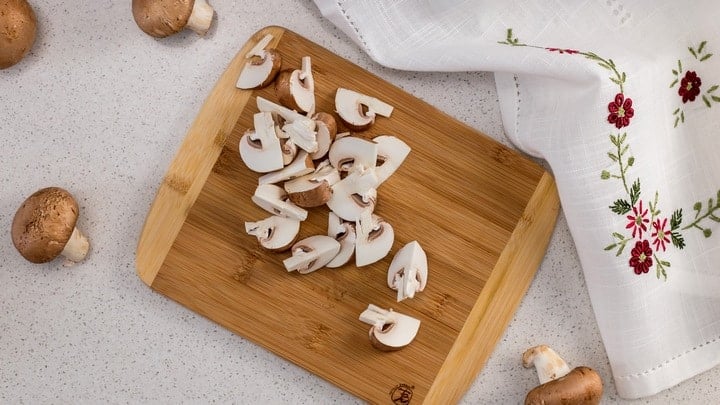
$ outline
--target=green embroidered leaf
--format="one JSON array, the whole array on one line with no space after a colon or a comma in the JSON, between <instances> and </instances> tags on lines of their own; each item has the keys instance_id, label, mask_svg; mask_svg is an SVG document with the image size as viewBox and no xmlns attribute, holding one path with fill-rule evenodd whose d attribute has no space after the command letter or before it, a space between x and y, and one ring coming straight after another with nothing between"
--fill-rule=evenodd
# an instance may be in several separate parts
<instances>
[{"instance_id":1,"label":"green embroidered leaf","mask_svg":"<svg viewBox=\"0 0 720 405\"><path fill-rule=\"evenodd\" d=\"M671 264L667 261L661 260L660 263L665 267L671 267Z\"/></svg>"},{"instance_id":2,"label":"green embroidered leaf","mask_svg":"<svg viewBox=\"0 0 720 405\"><path fill-rule=\"evenodd\" d=\"M598 65L607 70L612 70L612 68L610 66L603 62L598 62Z\"/></svg>"},{"instance_id":3,"label":"green embroidered leaf","mask_svg":"<svg viewBox=\"0 0 720 405\"><path fill-rule=\"evenodd\" d=\"M696 202L693 207L693 208L696 212L695 218L697 218L701 212L702 206L701 202Z\"/></svg>"},{"instance_id":4,"label":"green embroidered leaf","mask_svg":"<svg viewBox=\"0 0 720 405\"><path fill-rule=\"evenodd\" d=\"M707 93L711 93L718 89L720 86L718 85L714 85L708 89L707 92Z\"/></svg>"},{"instance_id":5,"label":"green embroidered leaf","mask_svg":"<svg viewBox=\"0 0 720 405\"><path fill-rule=\"evenodd\" d=\"M619 139L619 143L624 143L627 137L627 133L625 132L621 135L620 135Z\"/></svg>"},{"instance_id":6,"label":"green embroidered leaf","mask_svg":"<svg viewBox=\"0 0 720 405\"><path fill-rule=\"evenodd\" d=\"M623 240L625 239L624 235L621 234L617 232L614 232L612 233L613 237L617 238L621 240Z\"/></svg>"},{"instance_id":7,"label":"green embroidered leaf","mask_svg":"<svg viewBox=\"0 0 720 405\"><path fill-rule=\"evenodd\" d=\"M672 71L673 75L677 76L678 75L678 71L674 69L672 69Z\"/></svg>"},{"instance_id":8,"label":"green embroidered leaf","mask_svg":"<svg viewBox=\"0 0 720 405\"><path fill-rule=\"evenodd\" d=\"M630 191L631 205L635 205L639 199L640 195L640 181L638 178L632 185Z\"/></svg>"},{"instance_id":9,"label":"green embroidered leaf","mask_svg":"<svg viewBox=\"0 0 720 405\"><path fill-rule=\"evenodd\" d=\"M619 199L614 202L612 206L609 207L613 212L619 215L623 215L627 213L632 209L632 205L625 200L621 199Z\"/></svg>"},{"instance_id":10,"label":"green embroidered leaf","mask_svg":"<svg viewBox=\"0 0 720 405\"><path fill-rule=\"evenodd\" d=\"M613 60L612 59L608 59L607 62L610 66L614 68L615 66L615 64Z\"/></svg>"},{"instance_id":11,"label":"green embroidered leaf","mask_svg":"<svg viewBox=\"0 0 720 405\"><path fill-rule=\"evenodd\" d=\"M671 227L672 232L673 231L677 230L680 226L682 222L682 209L677 209L679 210L674 211L671 217L670 223Z\"/></svg>"},{"instance_id":12,"label":"green embroidered leaf","mask_svg":"<svg viewBox=\"0 0 720 405\"><path fill-rule=\"evenodd\" d=\"M678 107L673 113L673 115L677 115L680 111L680 107Z\"/></svg>"},{"instance_id":13,"label":"green embroidered leaf","mask_svg":"<svg viewBox=\"0 0 720 405\"><path fill-rule=\"evenodd\" d=\"M614 154L610 152L608 152L608 157L612 160L616 162L619 160L618 156L617 156Z\"/></svg>"},{"instance_id":14,"label":"green embroidered leaf","mask_svg":"<svg viewBox=\"0 0 720 405\"><path fill-rule=\"evenodd\" d=\"M607 170L603 170L601 173L601 179L605 180L609 179L611 175Z\"/></svg>"},{"instance_id":15,"label":"green embroidered leaf","mask_svg":"<svg viewBox=\"0 0 720 405\"><path fill-rule=\"evenodd\" d=\"M627 165L628 167L633 166L635 159L632 155L631 157L629 157L627 161Z\"/></svg>"},{"instance_id":16,"label":"green embroidered leaf","mask_svg":"<svg viewBox=\"0 0 720 405\"><path fill-rule=\"evenodd\" d=\"M613 77L609 77L610 80L614 83L618 85L622 84L621 83L620 80L617 79Z\"/></svg>"},{"instance_id":17,"label":"green embroidered leaf","mask_svg":"<svg viewBox=\"0 0 720 405\"><path fill-rule=\"evenodd\" d=\"M689 52L697 59L697 54L695 50L691 47L688 47Z\"/></svg>"},{"instance_id":18,"label":"green embroidered leaf","mask_svg":"<svg viewBox=\"0 0 720 405\"><path fill-rule=\"evenodd\" d=\"M623 156L627 151L629 147L630 146L626 144L621 150L619 153L619 156Z\"/></svg>"},{"instance_id":19,"label":"green embroidered leaf","mask_svg":"<svg viewBox=\"0 0 720 405\"><path fill-rule=\"evenodd\" d=\"M704 48L707 42L708 41L702 41L699 45L698 49L698 53L702 53L702 51Z\"/></svg>"},{"instance_id":20,"label":"green embroidered leaf","mask_svg":"<svg viewBox=\"0 0 720 405\"><path fill-rule=\"evenodd\" d=\"M618 146L618 138L611 134L610 137L611 142L614 146Z\"/></svg>"},{"instance_id":21,"label":"green embroidered leaf","mask_svg":"<svg viewBox=\"0 0 720 405\"><path fill-rule=\"evenodd\" d=\"M622 72L621 78L621 82L625 83L626 79L626 73L624 72Z\"/></svg>"},{"instance_id":22,"label":"green embroidered leaf","mask_svg":"<svg viewBox=\"0 0 720 405\"><path fill-rule=\"evenodd\" d=\"M700 59L701 62L706 60L713 56L713 54L707 54L705 55L701 58Z\"/></svg>"},{"instance_id":23,"label":"green embroidered leaf","mask_svg":"<svg viewBox=\"0 0 720 405\"><path fill-rule=\"evenodd\" d=\"M713 95L712 97L711 95L712 100L716 102L720 102L720 97L718 96Z\"/></svg>"},{"instance_id":24,"label":"green embroidered leaf","mask_svg":"<svg viewBox=\"0 0 720 405\"><path fill-rule=\"evenodd\" d=\"M682 61L678 60L678 71L681 72L683 71L681 62Z\"/></svg>"},{"instance_id":25,"label":"green embroidered leaf","mask_svg":"<svg viewBox=\"0 0 720 405\"><path fill-rule=\"evenodd\" d=\"M605 251L613 250L617 245L618 244L614 243L610 245L609 245L604 248Z\"/></svg>"},{"instance_id":26,"label":"green embroidered leaf","mask_svg":"<svg viewBox=\"0 0 720 405\"><path fill-rule=\"evenodd\" d=\"M712 236L712 230L708 228L704 229L703 230L703 234L705 238L708 238Z\"/></svg>"},{"instance_id":27,"label":"green embroidered leaf","mask_svg":"<svg viewBox=\"0 0 720 405\"><path fill-rule=\"evenodd\" d=\"M681 116L680 114L681 122L685 123L684 122L685 117L684 115L684 111L681 111Z\"/></svg>"},{"instance_id":28,"label":"green embroidered leaf","mask_svg":"<svg viewBox=\"0 0 720 405\"><path fill-rule=\"evenodd\" d=\"M674 127L677 127L680 119L678 116L675 120L674 125Z\"/></svg>"},{"instance_id":29,"label":"green embroidered leaf","mask_svg":"<svg viewBox=\"0 0 720 405\"><path fill-rule=\"evenodd\" d=\"M671 240L673 245L677 248L682 250L685 246L685 242L683 236L678 232L672 232L671 235Z\"/></svg>"},{"instance_id":30,"label":"green embroidered leaf","mask_svg":"<svg viewBox=\"0 0 720 405\"><path fill-rule=\"evenodd\" d=\"M677 77L669 86L669 88L671 88L675 86L678 82L678 81Z\"/></svg>"},{"instance_id":31,"label":"green embroidered leaf","mask_svg":"<svg viewBox=\"0 0 720 405\"><path fill-rule=\"evenodd\" d=\"M703 95L702 98L705 104L708 108L711 108L712 106L707 96Z\"/></svg>"},{"instance_id":32,"label":"green embroidered leaf","mask_svg":"<svg viewBox=\"0 0 720 405\"><path fill-rule=\"evenodd\" d=\"M708 210L709 213L711 211L711 207L713 207L713 200L711 197L708 201L708 206L707 204Z\"/></svg>"}]
</instances>

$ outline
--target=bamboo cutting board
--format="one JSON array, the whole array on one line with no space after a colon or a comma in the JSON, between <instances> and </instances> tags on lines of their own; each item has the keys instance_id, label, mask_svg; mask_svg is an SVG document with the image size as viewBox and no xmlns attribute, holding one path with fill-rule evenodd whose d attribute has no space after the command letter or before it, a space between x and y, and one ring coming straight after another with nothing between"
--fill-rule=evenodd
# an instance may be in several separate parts
<instances>
[{"instance_id":1,"label":"bamboo cutting board","mask_svg":"<svg viewBox=\"0 0 720 405\"><path fill-rule=\"evenodd\" d=\"M266 27L254 35L231 62L202 107L163 180L149 212L137 248L137 270L141 279L156 291L372 403L445 403L459 400L476 377L516 310L546 251L560 206L553 178L537 164L392 85L290 31L277 27ZM277 101L272 87L248 92L234 88L246 52L268 32L274 36L273 44L283 57L283 68L299 69L302 56L311 56L319 111L333 112L334 91L342 86L376 97L396 107L389 119L380 117L369 131L356 135L370 138L380 134L393 134L408 143L413 150L398 171L379 188L376 212L393 225L397 237L389 256L378 263L358 269L352 263L338 269L322 269L307 275L286 272L281 261L290 254L267 253L244 230L244 221L256 221L269 215L250 201L259 176L246 168L239 157L238 142L244 131L252 126L256 95ZM370 347L367 326L357 318L370 303L418 318L422 323L415 341L401 351L385 353ZM386 272L393 255L402 245L417 239L427 253L430 272L427 287L413 299L395 303L396 293L386 286ZM326 233L327 208L315 208L302 225L300 237Z\"/></svg>"}]
</instances>

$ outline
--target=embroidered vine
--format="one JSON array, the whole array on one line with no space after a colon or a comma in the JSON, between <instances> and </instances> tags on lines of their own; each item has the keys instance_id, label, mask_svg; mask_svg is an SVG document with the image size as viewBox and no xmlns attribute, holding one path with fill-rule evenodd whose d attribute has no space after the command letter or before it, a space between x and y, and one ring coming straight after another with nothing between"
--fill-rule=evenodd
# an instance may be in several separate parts
<instances>
[{"instance_id":1,"label":"embroidered vine","mask_svg":"<svg viewBox=\"0 0 720 405\"><path fill-rule=\"evenodd\" d=\"M622 186L621 193L608 208L615 215L624 216L626 221L624 229L611 233L612 242L603 249L612 252L619 256L626 252L626 246L630 245L627 263L634 273L640 275L648 273L654 265L656 277L667 280L667 270L672 264L662 256L670 247L680 250L685 249L685 236L683 232L693 229L700 230L706 238L713 234L709 222L720 222L720 189L714 199L709 197L707 203L697 202L692 206L695 214L692 222L683 226L683 208L674 210L668 217L660 210L658 190L650 199L645 199L642 190L640 178L630 179L628 174L635 163L628 141L628 133L624 131L608 135L612 147L607 154L615 169L602 170L600 176L602 180L618 180ZM626 73L620 70L612 59L602 57L593 52L572 49L544 47L523 43L514 35L512 29L507 29L506 38L497 43L515 47L527 47L569 55L579 55L595 62L602 68L610 72L609 80L618 86L618 91L607 107L607 122L619 130L628 126L635 115L635 109L631 98L626 96L625 86L627 81ZM682 64L678 60L678 69L672 71L676 79L670 87L680 84L678 92L684 103L695 100L700 94L701 81L694 71L689 71L682 77ZM706 42L704 41L696 48L689 47L689 51L700 63L714 56L706 51ZM707 107L712 107L710 101L720 102L720 98L711 94L719 88L715 85L711 87L701 96ZM676 123L684 121L684 111L678 108Z\"/></svg>"},{"instance_id":2,"label":"embroidered vine","mask_svg":"<svg viewBox=\"0 0 720 405\"><path fill-rule=\"evenodd\" d=\"M707 108L711 108L713 104L720 102L720 97L714 93L720 88L720 86L715 84L706 89L702 94L702 80L695 70L688 70L684 71L682 61L678 59L676 69L672 69L673 79L669 86L671 89L678 85L678 94L682 101L682 105L678 107L673 111L674 123L674 128L685 122L685 112L684 105L694 102L698 96L700 97ZM696 64L706 61L711 58L714 54L707 52L707 41L703 41L698 44L697 48L691 46L687 48L689 53L694 59Z\"/></svg>"}]
</instances>

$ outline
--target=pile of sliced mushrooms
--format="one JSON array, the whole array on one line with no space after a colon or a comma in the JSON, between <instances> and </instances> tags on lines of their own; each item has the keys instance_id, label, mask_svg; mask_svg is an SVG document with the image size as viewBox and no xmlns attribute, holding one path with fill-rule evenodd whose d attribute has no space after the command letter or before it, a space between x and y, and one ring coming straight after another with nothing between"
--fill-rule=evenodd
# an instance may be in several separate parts
<instances>
[{"instance_id":1,"label":"pile of sliced mushrooms","mask_svg":"<svg viewBox=\"0 0 720 405\"><path fill-rule=\"evenodd\" d=\"M378 262L388 255L394 243L394 230L391 224L373 212L378 198L378 187L397 170L411 151L407 144L393 135L380 135L369 140L348 133L337 133L338 126L334 114L316 111L314 78L310 56L301 58L299 69L282 69L282 56L269 46L273 37L267 34L245 55L246 61L235 86L241 89L259 89L274 83L277 103L259 96L255 98L259 112L253 116L253 127L242 136L239 145L240 157L249 169L261 174L251 201L271 214L263 219L245 223L246 233L256 237L262 248L275 252L290 251L291 255L282 261L287 271L308 274L323 268L338 268L354 260L355 266L362 267ZM421 321L409 316L370 304L358 319L371 325L369 335L373 346L384 351L397 350L409 344L417 333ZM387 286L397 292L397 301L412 298L426 287L428 272L426 254L416 240L398 250L387 272ZM394 108L377 98L345 88L337 88L335 95L335 112L346 128L356 132L365 131L373 125L377 116L389 118ZM308 216L308 209L318 209L323 206L329 208L327 235L314 235L297 241L301 224Z\"/></svg>"}]
</instances>

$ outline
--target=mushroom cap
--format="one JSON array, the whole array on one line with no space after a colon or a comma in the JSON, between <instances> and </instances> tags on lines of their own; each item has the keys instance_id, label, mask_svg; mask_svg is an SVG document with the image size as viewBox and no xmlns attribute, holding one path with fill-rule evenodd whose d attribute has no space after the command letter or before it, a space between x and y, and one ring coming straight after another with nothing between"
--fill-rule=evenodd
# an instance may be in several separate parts
<instances>
[{"instance_id":1,"label":"mushroom cap","mask_svg":"<svg viewBox=\"0 0 720 405\"><path fill-rule=\"evenodd\" d=\"M29 52L36 38L37 22L34 11L26 0L0 0L0 69L9 68L17 63Z\"/></svg>"},{"instance_id":2,"label":"mushroom cap","mask_svg":"<svg viewBox=\"0 0 720 405\"><path fill-rule=\"evenodd\" d=\"M552 405L556 404L571 405L594 405L599 404L602 396L603 388L602 381L597 372L588 367L581 366L575 368L566 375L538 386L528 393L525 400L525 405Z\"/></svg>"},{"instance_id":3,"label":"mushroom cap","mask_svg":"<svg viewBox=\"0 0 720 405\"><path fill-rule=\"evenodd\" d=\"M154 37L161 38L174 34L184 29L187 24L193 9L195 0L132 0L132 11L135 21L140 29L149 35Z\"/></svg>"},{"instance_id":4,"label":"mushroom cap","mask_svg":"<svg viewBox=\"0 0 720 405\"><path fill-rule=\"evenodd\" d=\"M63 189L55 187L49 187L37 191L27 198L16 212L11 229L13 243L22 256L29 261L35 263L44 263L53 260L61 253L72 234L76 224L79 213L79 208L76 201L70 193Z\"/></svg>"}]
</instances>

